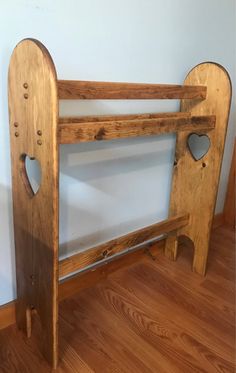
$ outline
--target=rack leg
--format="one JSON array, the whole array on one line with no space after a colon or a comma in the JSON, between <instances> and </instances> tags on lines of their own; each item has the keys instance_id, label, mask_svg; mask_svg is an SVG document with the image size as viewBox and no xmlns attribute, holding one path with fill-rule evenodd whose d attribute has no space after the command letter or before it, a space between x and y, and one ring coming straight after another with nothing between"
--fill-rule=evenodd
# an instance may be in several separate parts
<instances>
[{"instance_id":1,"label":"rack leg","mask_svg":"<svg viewBox=\"0 0 236 373\"><path fill-rule=\"evenodd\" d=\"M28 338L32 337L31 336L32 328L32 312L31 308L28 307L26 310L26 333Z\"/></svg>"},{"instance_id":2,"label":"rack leg","mask_svg":"<svg viewBox=\"0 0 236 373\"><path fill-rule=\"evenodd\" d=\"M209 245L206 241L202 240L201 246L200 244L199 247L196 243L195 248L195 249L193 261L193 271L199 274L204 276L205 275L207 262L208 252Z\"/></svg>"},{"instance_id":3,"label":"rack leg","mask_svg":"<svg viewBox=\"0 0 236 373\"><path fill-rule=\"evenodd\" d=\"M31 331L32 308L36 310L41 323L41 333L40 340L45 357L52 366L56 368L58 357L58 221L58 144L57 136L58 126L58 101L56 72L51 58L47 50L40 42L30 39L25 39L16 46L12 55L9 68L9 100L12 176L14 230L16 261L17 298L16 317L18 326L30 337ZM37 160L41 170L41 180L38 190L34 191L26 170L26 161L28 155L28 160Z\"/></svg>"},{"instance_id":4,"label":"rack leg","mask_svg":"<svg viewBox=\"0 0 236 373\"><path fill-rule=\"evenodd\" d=\"M176 233L172 233L174 234L169 234L167 238L166 237L165 248L165 255L170 259L175 261L177 257L178 240L177 235Z\"/></svg>"}]
</instances>

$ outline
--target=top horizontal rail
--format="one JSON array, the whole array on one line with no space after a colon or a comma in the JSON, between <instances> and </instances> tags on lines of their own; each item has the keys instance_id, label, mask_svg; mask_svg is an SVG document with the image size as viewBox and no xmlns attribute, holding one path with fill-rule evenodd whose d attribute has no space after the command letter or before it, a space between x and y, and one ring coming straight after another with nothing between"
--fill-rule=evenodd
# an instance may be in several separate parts
<instances>
[{"instance_id":1,"label":"top horizontal rail","mask_svg":"<svg viewBox=\"0 0 236 373\"><path fill-rule=\"evenodd\" d=\"M206 98L207 88L206 86L157 84L133 83L107 82L87 81L63 80L58 80L58 93L59 99L133 99L202 99L202 100Z\"/></svg>"}]
</instances>

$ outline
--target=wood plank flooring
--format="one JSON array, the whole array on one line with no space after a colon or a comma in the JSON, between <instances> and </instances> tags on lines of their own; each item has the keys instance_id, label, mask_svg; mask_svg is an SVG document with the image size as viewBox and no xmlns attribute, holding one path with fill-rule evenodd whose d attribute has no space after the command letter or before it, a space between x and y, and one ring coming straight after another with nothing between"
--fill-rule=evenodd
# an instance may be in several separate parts
<instances>
[{"instance_id":1,"label":"wood plank flooring","mask_svg":"<svg viewBox=\"0 0 236 373\"><path fill-rule=\"evenodd\" d=\"M159 373L218 372L235 372L235 280L234 276L235 258L234 233L229 227L219 227L212 234L210 255L207 274L205 278L191 272L191 259L192 253L189 247L181 246L180 254L177 263L172 262L165 258L162 252L158 251L155 261L145 255L140 261L109 275L107 279L61 302L59 309L59 340L60 360L57 372L64 373L80 372L85 373L89 372L108 373L116 372L135 373L155 372ZM0 331L0 372L9 373L46 373L51 371L41 354L37 345L37 336L40 332L40 326L35 322L33 337L28 341L15 325Z\"/></svg>"}]
</instances>

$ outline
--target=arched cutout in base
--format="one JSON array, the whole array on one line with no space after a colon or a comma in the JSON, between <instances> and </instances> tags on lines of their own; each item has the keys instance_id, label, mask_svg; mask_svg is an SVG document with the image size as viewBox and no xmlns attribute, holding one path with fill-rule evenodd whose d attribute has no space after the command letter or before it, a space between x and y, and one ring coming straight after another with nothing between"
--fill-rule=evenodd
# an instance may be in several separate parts
<instances>
[{"instance_id":1,"label":"arched cutout in base","mask_svg":"<svg viewBox=\"0 0 236 373\"><path fill-rule=\"evenodd\" d=\"M182 257L188 261L188 263L191 263L191 268L192 266L195 250L194 242L187 236L185 235L180 235L178 238L178 245L177 258L181 256Z\"/></svg>"}]
</instances>

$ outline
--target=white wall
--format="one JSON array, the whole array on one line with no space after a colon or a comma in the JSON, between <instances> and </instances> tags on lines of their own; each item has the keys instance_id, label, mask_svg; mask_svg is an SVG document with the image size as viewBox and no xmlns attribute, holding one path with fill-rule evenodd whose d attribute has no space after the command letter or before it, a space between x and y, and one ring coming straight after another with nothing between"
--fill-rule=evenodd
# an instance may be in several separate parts
<instances>
[{"instance_id":1,"label":"white wall","mask_svg":"<svg viewBox=\"0 0 236 373\"><path fill-rule=\"evenodd\" d=\"M56 1L36 0L0 0L0 143L0 305L15 298L15 276L12 216L11 184L7 100L7 70L11 52L17 42L26 37L32 37L41 40L48 48L55 62L59 78L69 79L169 83L181 83L190 68L202 61L215 61L227 67L235 87L235 0L121 0L117 1L105 0L60 0ZM61 255L66 255L77 247L84 248L135 228L152 223L167 216L174 145L174 136L158 137L67 146L61 146L61 233L60 240L63 245ZM172 111L178 109L178 102L155 101L141 102L126 102L91 101L87 102L62 103L60 110L62 114L73 114L104 113L129 113L153 111ZM235 102L233 102L217 205L217 212L222 211L233 144L235 117Z\"/></svg>"}]
</instances>

